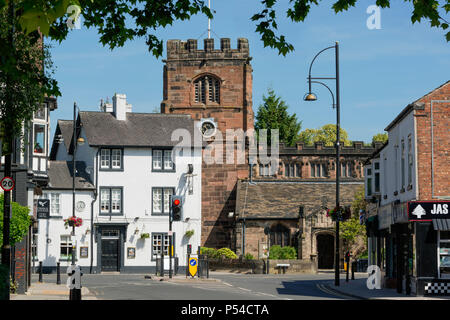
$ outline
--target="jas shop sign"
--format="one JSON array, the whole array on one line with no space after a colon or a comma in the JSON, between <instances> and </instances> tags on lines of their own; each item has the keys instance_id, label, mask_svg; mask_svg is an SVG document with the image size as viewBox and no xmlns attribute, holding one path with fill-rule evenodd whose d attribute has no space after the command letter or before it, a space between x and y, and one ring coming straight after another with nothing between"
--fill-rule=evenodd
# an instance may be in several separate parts
<instances>
[{"instance_id":1,"label":"jas shop sign","mask_svg":"<svg viewBox=\"0 0 450 320\"><path fill-rule=\"evenodd\" d=\"M450 207L450 201L412 201L408 203L408 213L409 221L431 221L437 219L450 219L450 215L449 211Z\"/></svg>"}]
</instances>

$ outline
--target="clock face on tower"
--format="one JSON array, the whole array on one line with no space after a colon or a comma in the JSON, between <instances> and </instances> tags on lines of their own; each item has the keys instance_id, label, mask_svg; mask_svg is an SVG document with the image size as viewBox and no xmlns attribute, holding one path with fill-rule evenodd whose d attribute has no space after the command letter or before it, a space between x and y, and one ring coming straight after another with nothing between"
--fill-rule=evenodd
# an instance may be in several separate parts
<instances>
[{"instance_id":1,"label":"clock face on tower","mask_svg":"<svg viewBox=\"0 0 450 320\"><path fill-rule=\"evenodd\" d=\"M215 134L216 130L216 126L213 122L208 120L209 121L204 121L201 126L201 130L203 137L207 138L211 137Z\"/></svg>"}]
</instances>

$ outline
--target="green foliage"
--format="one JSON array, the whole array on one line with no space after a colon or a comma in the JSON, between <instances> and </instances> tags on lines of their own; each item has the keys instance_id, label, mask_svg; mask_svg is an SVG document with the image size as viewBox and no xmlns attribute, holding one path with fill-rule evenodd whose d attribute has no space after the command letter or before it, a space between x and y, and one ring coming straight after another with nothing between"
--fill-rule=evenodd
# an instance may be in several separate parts
<instances>
[{"instance_id":1,"label":"green foliage","mask_svg":"<svg viewBox=\"0 0 450 320\"><path fill-rule=\"evenodd\" d=\"M297 253L294 247L288 246L286 246L282 247L278 245L270 246L269 259L276 259L274 260L283 259L297 259Z\"/></svg>"},{"instance_id":2,"label":"green foliage","mask_svg":"<svg viewBox=\"0 0 450 320\"><path fill-rule=\"evenodd\" d=\"M323 142L325 146L334 146L336 141L336 125L332 124L327 124L318 129L306 129L300 133L299 138L305 145L312 145L316 142ZM348 135L345 129L344 130L341 126L340 131L340 141L346 146L351 146L352 142L348 139Z\"/></svg>"},{"instance_id":3,"label":"green foliage","mask_svg":"<svg viewBox=\"0 0 450 320\"><path fill-rule=\"evenodd\" d=\"M352 203L351 208L352 213L351 218L344 222L340 223L340 237L345 240L348 247L351 247L355 242L357 237L363 237L366 243L366 230L365 225L361 225L359 219L359 214L360 210L365 211L367 207L367 203L365 200L364 189L364 185L357 190L354 196L354 199Z\"/></svg>"},{"instance_id":4,"label":"green foliage","mask_svg":"<svg viewBox=\"0 0 450 320\"><path fill-rule=\"evenodd\" d=\"M200 254L205 255L206 255L210 258L216 258L217 254L217 250L213 248L203 247L201 247L200 250Z\"/></svg>"},{"instance_id":5,"label":"green foliage","mask_svg":"<svg viewBox=\"0 0 450 320\"><path fill-rule=\"evenodd\" d=\"M254 258L254 256L252 254L248 253L246 253L244 257L244 259L249 260L253 260Z\"/></svg>"},{"instance_id":6,"label":"green foliage","mask_svg":"<svg viewBox=\"0 0 450 320\"><path fill-rule=\"evenodd\" d=\"M256 116L255 129L258 137L261 138L260 131L262 129L267 129L267 142L269 146L271 143L271 135L270 129L279 129L279 140L285 142L286 145L293 146L297 142L299 133L301 128L301 120L299 123L297 120L296 114L290 115L287 111L288 106L285 103L280 97L277 97L273 89L268 89L268 95L263 95L263 104L260 105Z\"/></svg>"},{"instance_id":7,"label":"green foliage","mask_svg":"<svg viewBox=\"0 0 450 320\"><path fill-rule=\"evenodd\" d=\"M34 111L43 103L45 96L59 96L60 92L56 82L52 77L53 69L48 46L42 44L41 36L37 31L27 34L23 33L17 20L13 15L9 7L0 8L0 84L0 115L0 138L3 142L3 154L9 154L11 150L11 144L13 137L22 137L23 123L31 119Z\"/></svg>"},{"instance_id":8,"label":"green foliage","mask_svg":"<svg viewBox=\"0 0 450 320\"><path fill-rule=\"evenodd\" d=\"M366 250L360 254L357 258L358 259L368 259L368 250Z\"/></svg>"},{"instance_id":9,"label":"green foliage","mask_svg":"<svg viewBox=\"0 0 450 320\"><path fill-rule=\"evenodd\" d=\"M213 259L225 258L230 259L235 259L239 258L237 256L231 249L227 248L216 249L212 248L202 247L200 249L200 254L204 254L208 256L208 258Z\"/></svg>"},{"instance_id":10,"label":"green foliage","mask_svg":"<svg viewBox=\"0 0 450 320\"><path fill-rule=\"evenodd\" d=\"M146 239L150 238L150 237L149 233L141 233L140 238L141 239Z\"/></svg>"},{"instance_id":11,"label":"green foliage","mask_svg":"<svg viewBox=\"0 0 450 320\"><path fill-rule=\"evenodd\" d=\"M286 41L285 37L276 33L278 27L277 23L276 8L277 0L262 0L263 9L252 16L252 20L257 23L256 31L260 34L265 47L269 47L277 49L280 54L285 55L294 50L293 45ZM420 22L423 19L429 22L431 27L436 27L444 30L448 29L449 22L440 16L439 11L444 11L448 14L450 11L450 1L446 0L440 1L436 0L432 1L421 1L405 0L412 3L411 19L412 23ZM312 5L319 5L319 1L315 0L291 0L286 12L287 18L296 23L305 21L311 9ZM332 8L336 14L347 10L351 7L355 6L358 0L336 0L332 6ZM376 5L382 8L389 8L391 0L377 0ZM450 42L450 32L446 32L446 40Z\"/></svg>"},{"instance_id":12,"label":"green foliage","mask_svg":"<svg viewBox=\"0 0 450 320\"><path fill-rule=\"evenodd\" d=\"M16 243L20 242L27 233L28 229L31 224L31 218L29 215L29 208L21 205L15 202L11 202L12 208L12 216L10 222L10 243L12 247ZM0 246L4 245L3 244L3 214L4 194L0 194Z\"/></svg>"},{"instance_id":13,"label":"green foliage","mask_svg":"<svg viewBox=\"0 0 450 320\"><path fill-rule=\"evenodd\" d=\"M157 29L169 26L178 20L187 20L198 13L202 13L209 18L213 18L212 12L208 8L204 0L163 0L155 1L143 0L118 2L109 0L61 0L57 1L37 0L21 0L15 1L17 10L20 15L20 27L28 32L34 32L39 28L44 35L61 42L66 38L70 30L66 22L69 17L74 17L73 11L67 9L72 5L79 6L84 26L97 29L100 36L100 42L104 45L108 45L111 49L123 46L125 42L144 36L150 52L157 57L161 56L163 51L162 41L157 35ZM277 0L261 0L262 7L250 19L256 23L256 32L260 34L264 47L270 47L276 49L280 55L285 55L294 50L294 46L286 40L285 36L278 33L278 16L285 16L295 23L305 21L313 5L319 6L319 0L291 0L286 10L283 14L276 8ZM450 23L441 16L440 12L450 13L450 0L419 1L405 0L412 3L410 17L412 23L420 23L422 19L428 21L431 27L447 30ZM355 6L358 0L336 0L332 6L332 10L336 13L346 11ZM377 0L376 5L382 8L389 8L391 0ZM0 0L0 10L4 9L9 1ZM450 42L450 32L446 32L446 39Z\"/></svg>"},{"instance_id":14,"label":"green foliage","mask_svg":"<svg viewBox=\"0 0 450 320\"><path fill-rule=\"evenodd\" d=\"M227 248L220 248L222 249L218 249L217 252L218 257L221 258L219 257L230 259L235 259L239 258L237 256L231 249Z\"/></svg>"},{"instance_id":15,"label":"green foliage","mask_svg":"<svg viewBox=\"0 0 450 320\"><path fill-rule=\"evenodd\" d=\"M192 237L194 234L194 230L188 230L185 232L185 236L188 238Z\"/></svg>"},{"instance_id":16,"label":"green foliage","mask_svg":"<svg viewBox=\"0 0 450 320\"><path fill-rule=\"evenodd\" d=\"M375 135L374 135L372 139L372 143L379 142L386 143L388 140L388 134L386 133L379 133Z\"/></svg>"}]
</instances>

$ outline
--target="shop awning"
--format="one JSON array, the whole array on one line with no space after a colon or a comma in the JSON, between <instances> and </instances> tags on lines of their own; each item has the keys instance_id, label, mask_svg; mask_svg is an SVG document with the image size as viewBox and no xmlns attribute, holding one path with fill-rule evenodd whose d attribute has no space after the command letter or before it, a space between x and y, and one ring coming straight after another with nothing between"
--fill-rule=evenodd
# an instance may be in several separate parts
<instances>
[{"instance_id":1,"label":"shop awning","mask_svg":"<svg viewBox=\"0 0 450 320\"><path fill-rule=\"evenodd\" d=\"M433 223L434 230L449 231L450 231L450 219L435 219L434 218Z\"/></svg>"}]
</instances>

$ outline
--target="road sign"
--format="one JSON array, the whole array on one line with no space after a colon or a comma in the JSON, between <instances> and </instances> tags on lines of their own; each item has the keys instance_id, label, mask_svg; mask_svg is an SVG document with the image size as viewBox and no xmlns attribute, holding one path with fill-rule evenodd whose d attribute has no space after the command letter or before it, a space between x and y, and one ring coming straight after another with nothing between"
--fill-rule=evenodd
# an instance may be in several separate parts
<instances>
[{"instance_id":1,"label":"road sign","mask_svg":"<svg viewBox=\"0 0 450 320\"><path fill-rule=\"evenodd\" d=\"M15 184L14 180L10 177L4 177L0 182L0 184L3 190L6 191L10 191L14 188Z\"/></svg>"},{"instance_id":2,"label":"road sign","mask_svg":"<svg viewBox=\"0 0 450 320\"><path fill-rule=\"evenodd\" d=\"M38 220L39 219L49 219L50 211L50 200L48 199L38 199L37 202L36 211Z\"/></svg>"},{"instance_id":3,"label":"road sign","mask_svg":"<svg viewBox=\"0 0 450 320\"><path fill-rule=\"evenodd\" d=\"M191 257L190 259L189 257L189 272L192 277L195 277L196 273L197 275L198 262L197 258L195 258Z\"/></svg>"}]
</instances>

